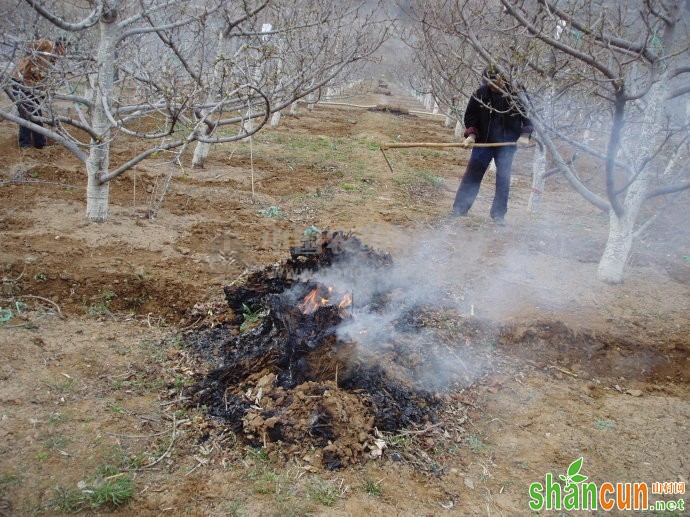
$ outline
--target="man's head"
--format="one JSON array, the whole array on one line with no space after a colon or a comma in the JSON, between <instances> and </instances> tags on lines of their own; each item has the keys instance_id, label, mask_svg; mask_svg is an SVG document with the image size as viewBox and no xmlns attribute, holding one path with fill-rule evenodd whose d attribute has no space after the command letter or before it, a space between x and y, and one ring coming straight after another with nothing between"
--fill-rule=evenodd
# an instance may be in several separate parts
<instances>
[{"instance_id":1,"label":"man's head","mask_svg":"<svg viewBox=\"0 0 690 517\"><path fill-rule=\"evenodd\" d=\"M484 71L483 76L487 82L489 87L492 91L496 91L505 89L506 84L504 76L500 73L493 63L488 65Z\"/></svg>"}]
</instances>

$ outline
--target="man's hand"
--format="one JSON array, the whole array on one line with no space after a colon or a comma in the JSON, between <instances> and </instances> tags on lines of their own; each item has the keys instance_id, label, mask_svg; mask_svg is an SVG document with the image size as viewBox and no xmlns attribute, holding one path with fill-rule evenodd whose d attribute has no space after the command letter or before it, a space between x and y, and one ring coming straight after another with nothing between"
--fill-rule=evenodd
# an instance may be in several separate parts
<instances>
[{"instance_id":1,"label":"man's hand","mask_svg":"<svg viewBox=\"0 0 690 517\"><path fill-rule=\"evenodd\" d=\"M528 146L529 146L530 140L529 136L526 134L522 134L518 139L516 143L517 147L520 148L524 148Z\"/></svg>"},{"instance_id":2,"label":"man's hand","mask_svg":"<svg viewBox=\"0 0 690 517\"><path fill-rule=\"evenodd\" d=\"M468 147L475 143L476 142L476 138L475 134L471 134L466 137L462 143L464 147Z\"/></svg>"}]
</instances>

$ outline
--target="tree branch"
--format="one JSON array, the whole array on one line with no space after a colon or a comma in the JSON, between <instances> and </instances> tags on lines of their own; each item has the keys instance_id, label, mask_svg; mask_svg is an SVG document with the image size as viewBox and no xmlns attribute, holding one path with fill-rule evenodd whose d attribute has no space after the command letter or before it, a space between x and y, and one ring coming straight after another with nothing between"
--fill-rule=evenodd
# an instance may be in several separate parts
<instances>
[{"instance_id":1,"label":"tree branch","mask_svg":"<svg viewBox=\"0 0 690 517\"><path fill-rule=\"evenodd\" d=\"M71 23L53 14L44 8L38 0L25 0L33 9L50 22L66 31L75 32L88 28L96 24L99 20L103 13L104 7L103 0L94 0L95 6L92 12L82 21L75 23Z\"/></svg>"},{"instance_id":2,"label":"tree branch","mask_svg":"<svg viewBox=\"0 0 690 517\"><path fill-rule=\"evenodd\" d=\"M53 131L47 129L32 122L26 120L14 114L1 109L0 110L0 117L28 128L49 138L56 141L67 149L82 162L86 161L88 157L76 144L63 136Z\"/></svg>"}]
</instances>

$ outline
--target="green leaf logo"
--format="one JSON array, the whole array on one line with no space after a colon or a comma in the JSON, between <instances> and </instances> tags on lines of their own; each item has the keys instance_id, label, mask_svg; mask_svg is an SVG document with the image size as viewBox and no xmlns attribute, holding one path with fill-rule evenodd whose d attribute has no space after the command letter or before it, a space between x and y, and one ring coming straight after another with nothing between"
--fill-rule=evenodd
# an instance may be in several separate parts
<instances>
[{"instance_id":1,"label":"green leaf logo","mask_svg":"<svg viewBox=\"0 0 690 517\"><path fill-rule=\"evenodd\" d=\"M583 457L580 457L580 458L572 463L571 464L568 469L567 474L571 477L579 473L583 463Z\"/></svg>"},{"instance_id":2,"label":"green leaf logo","mask_svg":"<svg viewBox=\"0 0 690 517\"><path fill-rule=\"evenodd\" d=\"M572 483L580 483L589 478L579 473L582 467L583 461L583 457L580 458L571 463L567 470L567 475L559 475L559 479L563 480L567 487Z\"/></svg>"}]
</instances>

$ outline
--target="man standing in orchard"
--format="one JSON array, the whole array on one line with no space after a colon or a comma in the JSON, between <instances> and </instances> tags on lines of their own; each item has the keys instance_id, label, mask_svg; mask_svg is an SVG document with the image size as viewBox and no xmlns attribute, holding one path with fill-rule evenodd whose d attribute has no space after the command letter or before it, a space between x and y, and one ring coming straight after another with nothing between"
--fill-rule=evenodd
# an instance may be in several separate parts
<instances>
[{"instance_id":1,"label":"man standing in orchard","mask_svg":"<svg viewBox=\"0 0 690 517\"><path fill-rule=\"evenodd\" d=\"M496 188L490 215L493 220L502 224L507 212L512 162L517 147L524 147L528 145L532 130L531 123L525 115L524 109L519 103L505 79L491 64L484 72L482 85L471 97L464 115L465 139L463 143L469 147L475 144L504 144L484 147L478 146L473 147L468 164L455 198L452 212L452 216L465 216L471 207L477 196L481 182L492 159L496 167Z\"/></svg>"},{"instance_id":2,"label":"man standing in orchard","mask_svg":"<svg viewBox=\"0 0 690 517\"><path fill-rule=\"evenodd\" d=\"M55 41L44 39L40 39L29 42L27 54L20 61L13 72L10 91L21 118L42 127L43 123L35 118L43 116L41 106L43 104L47 86L46 81L50 69L54 64L57 58L64 55L69 44L65 38L61 38ZM18 137L20 148L28 148L32 146L38 149L45 147L47 138L42 134L20 124Z\"/></svg>"}]
</instances>

